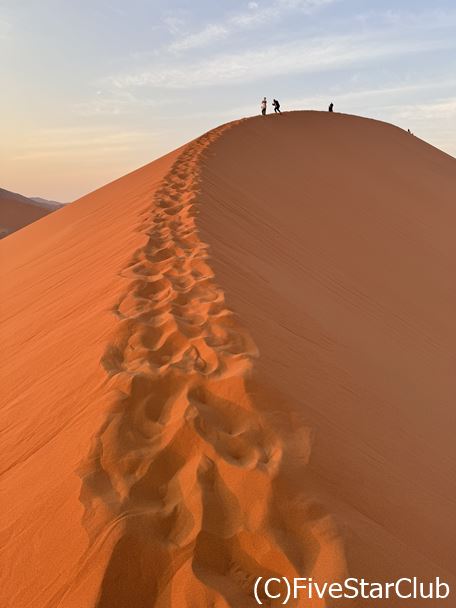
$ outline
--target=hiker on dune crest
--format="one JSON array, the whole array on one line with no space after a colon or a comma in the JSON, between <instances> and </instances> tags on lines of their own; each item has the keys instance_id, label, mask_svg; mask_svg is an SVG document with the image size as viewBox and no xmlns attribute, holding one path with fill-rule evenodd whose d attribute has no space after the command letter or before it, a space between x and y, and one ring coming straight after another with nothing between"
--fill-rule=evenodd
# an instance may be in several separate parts
<instances>
[{"instance_id":1,"label":"hiker on dune crest","mask_svg":"<svg viewBox=\"0 0 456 608\"><path fill-rule=\"evenodd\" d=\"M272 103L273 108L275 113L281 113L280 108L280 104L278 100L274 99Z\"/></svg>"},{"instance_id":2,"label":"hiker on dune crest","mask_svg":"<svg viewBox=\"0 0 456 608\"><path fill-rule=\"evenodd\" d=\"M261 111L262 115L266 115L267 103L266 97L264 97L261 103Z\"/></svg>"}]
</instances>

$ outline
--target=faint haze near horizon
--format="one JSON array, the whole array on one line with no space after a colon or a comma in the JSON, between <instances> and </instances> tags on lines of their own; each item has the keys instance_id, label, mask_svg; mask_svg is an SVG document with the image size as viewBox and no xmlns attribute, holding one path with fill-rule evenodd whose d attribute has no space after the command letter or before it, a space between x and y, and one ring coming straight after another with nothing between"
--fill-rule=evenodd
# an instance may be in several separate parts
<instances>
[{"instance_id":1,"label":"faint haze near horizon","mask_svg":"<svg viewBox=\"0 0 456 608\"><path fill-rule=\"evenodd\" d=\"M27 195L63 201L70 201L150 161L223 122L258 113L261 97L278 97L284 110L325 109L332 100L336 111L383 119L406 129L456 157L456 7L451 0L422 1L396 0L289 0L223 1L203 0L193 3L174 0L99 0L74 3L69 0L0 1L0 74L2 82L0 156L0 187Z\"/></svg>"}]
</instances>

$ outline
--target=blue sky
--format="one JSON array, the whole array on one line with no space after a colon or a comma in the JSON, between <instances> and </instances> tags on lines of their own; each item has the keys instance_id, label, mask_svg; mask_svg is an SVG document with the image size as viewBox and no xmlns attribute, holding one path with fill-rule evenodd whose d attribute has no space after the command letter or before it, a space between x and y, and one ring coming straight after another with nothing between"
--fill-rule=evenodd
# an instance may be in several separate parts
<instances>
[{"instance_id":1,"label":"blue sky","mask_svg":"<svg viewBox=\"0 0 456 608\"><path fill-rule=\"evenodd\" d=\"M100 0L0 0L0 72L1 84L0 186L26 194L69 201L167 152L224 121L257 113L262 96L279 98L284 109L325 109L331 99L338 111L379 118L406 128L456 157L456 4L451 0L395 0L258 0L254 1Z\"/></svg>"}]
</instances>

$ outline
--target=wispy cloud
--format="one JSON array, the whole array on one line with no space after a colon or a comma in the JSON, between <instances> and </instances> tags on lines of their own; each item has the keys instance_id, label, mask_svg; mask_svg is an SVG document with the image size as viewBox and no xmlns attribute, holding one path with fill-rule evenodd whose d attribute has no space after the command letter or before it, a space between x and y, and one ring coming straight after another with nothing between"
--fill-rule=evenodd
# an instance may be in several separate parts
<instances>
[{"instance_id":1,"label":"wispy cloud","mask_svg":"<svg viewBox=\"0 0 456 608\"><path fill-rule=\"evenodd\" d=\"M240 12L233 15L227 20L229 27L233 30L236 28L247 28L258 27L268 23L279 18L281 13L280 7L275 3L270 5L262 6L255 2L248 4L248 10Z\"/></svg>"},{"instance_id":2,"label":"wispy cloud","mask_svg":"<svg viewBox=\"0 0 456 608\"><path fill-rule=\"evenodd\" d=\"M310 14L326 6L336 2L339 0L275 0L269 4L260 4L257 2L248 2L248 11L244 11L234 15L229 19L230 23L243 27L256 26L261 25L280 18L293 11L298 11L305 14Z\"/></svg>"},{"instance_id":3,"label":"wispy cloud","mask_svg":"<svg viewBox=\"0 0 456 608\"><path fill-rule=\"evenodd\" d=\"M300 10L306 12L312 12L324 6L332 3L337 0L276 0L276 4L281 7L285 8L290 9Z\"/></svg>"},{"instance_id":4,"label":"wispy cloud","mask_svg":"<svg viewBox=\"0 0 456 608\"><path fill-rule=\"evenodd\" d=\"M210 24L198 32L185 36L175 41L169 45L168 50L173 51L186 51L191 49L204 47L218 40L225 38L229 33L228 28L222 25Z\"/></svg>"},{"instance_id":5,"label":"wispy cloud","mask_svg":"<svg viewBox=\"0 0 456 608\"><path fill-rule=\"evenodd\" d=\"M142 107L149 107L155 105L152 100L144 99L139 99L133 95L133 93L126 90L113 89L106 91L98 90L95 94L93 98L87 101L76 103L73 107L75 114L86 117L93 116L116 116L133 112L135 108Z\"/></svg>"},{"instance_id":6,"label":"wispy cloud","mask_svg":"<svg viewBox=\"0 0 456 608\"><path fill-rule=\"evenodd\" d=\"M399 118L418 120L426 120L426 121L443 118L448 119L456 117L456 97L452 97L426 103L423 103L395 106L396 114Z\"/></svg>"},{"instance_id":7,"label":"wispy cloud","mask_svg":"<svg viewBox=\"0 0 456 608\"><path fill-rule=\"evenodd\" d=\"M177 11L176 10L170 11L163 17L162 22L163 24L170 34L175 35L183 33L185 29L186 19L185 20L186 13L181 9Z\"/></svg>"},{"instance_id":8,"label":"wispy cloud","mask_svg":"<svg viewBox=\"0 0 456 608\"><path fill-rule=\"evenodd\" d=\"M429 30L435 28L443 29L448 28L453 28L456 24L456 12L453 8L444 10L436 7L425 11L412 11L399 8L382 10L368 10L355 14L352 19L360 24L384 24L391 27L408 30L413 29L417 31L421 29Z\"/></svg>"},{"instance_id":9,"label":"wispy cloud","mask_svg":"<svg viewBox=\"0 0 456 608\"><path fill-rule=\"evenodd\" d=\"M149 68L108 78L110 83L119 89L127 89L131 87L159 87L173 89L228 85L267 78L280 75L312 72L355 65L362 65L376 59L450 48L456 46L456 41L452 42L438 38L432 39L408 39L398 36L389 37L366 35L320 38L277 45L260 50L252 50L231 54L221 54L212 58L190 63L181 64L169 62Z\"/></svg>"},{"instance_id":10,"label":"wispy cloud","mask_svg":"<svg viewBox=\"0 0 456 608\"><path fill-rule=\"evenodd\" d=\"M322 7L333 3L339 0L274 0L268 4L261 4L255 1L247 3L247 10L228 14L222 22L208 24L198 31L185 34L183 30L183 19L166 17L165 22L172 33L180 38L168 46L169 51L187 51L191 49L205 47L213 43L227 38L239 30L259 27L277 20L293 11L299 11L306 14L310 14Z\"/></svg>"},{"instance_id":11,"label":"wispy cloud","mask_svg":"<svg viewBox=\"0 0 456 608\"><path fill-rule=\"evenodd\" d=\"M29 139L22 144L21 148L16 154L13 160L26 160L44 158L53 158L89 156L110 156L132 150L137 150L141 144L146 144L152 135L139 131L120 131L114 127L69 127L67 128L41 129L31 135Z\"/></svg>"}]
</instances>

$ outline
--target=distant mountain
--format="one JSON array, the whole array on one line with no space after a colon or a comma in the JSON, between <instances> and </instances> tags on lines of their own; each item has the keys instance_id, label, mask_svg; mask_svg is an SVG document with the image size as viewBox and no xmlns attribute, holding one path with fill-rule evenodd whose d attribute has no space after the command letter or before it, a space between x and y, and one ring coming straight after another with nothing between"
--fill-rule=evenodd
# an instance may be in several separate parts
<instances>
[{"instance_id":1,"label":"distant mountain","mask_svg":"<svg viewBox=\"0 0 456 608\"><path fill-rule=\"evenodd\" d=\"M63 203L38 197L30 197L30 200L44 207L53 209L54 210L63 206Z\"/></svg>"},{"instance_id":2,"label":"distant mountain","mask_svg":"<svg viewBox=\"0 0 456 608\"><path fill-rule=\"evenodd\" d=\"M0 239L45 216L61 207L63 204L36 197L32 199L13 192L0 188Z\"/></svg>"}]
</instances>

